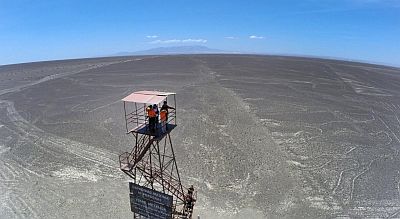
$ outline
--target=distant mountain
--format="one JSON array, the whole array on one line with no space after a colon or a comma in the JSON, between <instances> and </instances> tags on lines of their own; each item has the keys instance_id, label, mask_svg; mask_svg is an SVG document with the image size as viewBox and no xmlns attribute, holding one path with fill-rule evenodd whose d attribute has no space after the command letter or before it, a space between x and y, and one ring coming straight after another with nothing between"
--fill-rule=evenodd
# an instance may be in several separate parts
<instances>
[{"instance_id":1,"label":"distant mountain","mask_svg":"<svg viewBox=\"0 0 400 219\"><path fill-rule=\"evenodd\" d=\"M131 52L122 52L114 54L113 56L119 56L140 55L160 55L179 54L206 54L227 53L238 53L236 52L232 52L216 49L209 48L205 46L177 46L175 47L160 47L141 51Z\"/></svg>"}]
</instances>

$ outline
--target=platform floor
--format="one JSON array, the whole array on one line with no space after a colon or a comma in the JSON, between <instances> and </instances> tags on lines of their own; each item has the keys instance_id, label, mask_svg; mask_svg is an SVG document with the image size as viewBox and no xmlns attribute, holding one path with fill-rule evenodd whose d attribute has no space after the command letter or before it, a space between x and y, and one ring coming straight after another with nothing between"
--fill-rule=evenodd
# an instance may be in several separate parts
<instances>
[{"instance_id":1,"label":"platform floor","mask_svg":"<svg viewBox=\"0 0 400 219\"><path fill-rule=\"evenodd\" d=\"M161 137L168 133L169 133L178 125L172 124L167 124L167 129L165 133L163 133L161 129L161 125L159 123L158 125L155 131L155 132L150 131L149 125L147 124L143 124L143 125L129 131L132 132L140 134L153 136L157 137Z\"/></svg>"}]
</instances>

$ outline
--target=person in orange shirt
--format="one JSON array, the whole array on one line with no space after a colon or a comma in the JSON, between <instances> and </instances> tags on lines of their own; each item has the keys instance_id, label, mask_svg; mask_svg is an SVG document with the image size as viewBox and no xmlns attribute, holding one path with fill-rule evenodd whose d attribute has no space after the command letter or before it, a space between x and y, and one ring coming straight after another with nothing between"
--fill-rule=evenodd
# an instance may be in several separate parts
<instances>
[{"instance_id":1,"label":"person in orange shirt","mask_svg":"<svg viewBox=\"0 0 400 219\"><path fill-rule=\"evenodd\" d=\"M168 105L166 100L165 102L164 100L162 107L161 106L161 111L164 110L166 111L166 123L165 127L167 131L168 127L167 126L168 122L168 115L169 111L167 110L171 109L175 110L175 108Z\"/></svg>"},{"instance_id":2,"label":"person in orange shirt","mask_svg":"<svg viewBox=\"0 0 400 219\"><path fill-rule=\"evenodd\" d=\"M148 119L149 117L149 128L151 132L155 132L156 131L155 128L156 117L157 115L153 109L152 105L150 105L146 108Z\"/></svg>"},{"instance_id":3,"label":"person in orange shirt","mask_svg":"<svg viewBox=\"0 0 400 219\"><path fill-rule=\"evenodd\" d=\"M164 109L160 111L161 128L161 129L163 133L166 133L167 119L167 114L168 114L167 110Z\"/></svg>"}]
</instances>

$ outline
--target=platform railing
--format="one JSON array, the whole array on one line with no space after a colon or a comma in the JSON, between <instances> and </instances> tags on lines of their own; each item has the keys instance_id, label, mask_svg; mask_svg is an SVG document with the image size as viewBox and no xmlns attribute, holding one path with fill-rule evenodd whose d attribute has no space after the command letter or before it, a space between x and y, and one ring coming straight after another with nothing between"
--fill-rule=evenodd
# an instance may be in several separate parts
<instances>
[{"instance_id":1,"label":"platform railing","mask_svg":"<svg viewBox=\"0 0 400 219\"><path fill-rule=\"evenodd\" d=\"M140 114L138 115L134 112L133 112L126 115L126 121L127 133L129 133L141 127L149 125L149 118L148 116L144 114ZM176 110L171 110L168 114L168 119L167 124L176 124ZM159 117L158 121L160 121L156 124L157 126L155 127L161 128L161 122Z\"/></svg>"}]
</instances>

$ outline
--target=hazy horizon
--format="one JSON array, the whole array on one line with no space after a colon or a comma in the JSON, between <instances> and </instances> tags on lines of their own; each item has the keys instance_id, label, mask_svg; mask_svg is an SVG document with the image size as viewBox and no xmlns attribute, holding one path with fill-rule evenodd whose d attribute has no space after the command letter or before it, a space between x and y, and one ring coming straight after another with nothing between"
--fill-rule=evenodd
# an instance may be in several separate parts
<instances>
[{"instance_id":1,"label":"hazy horizon","mask_svg":"<svg viewBox=\"0 0 400 219\"><path fill-rule=\"evenodd\" d=\"M36 60L32 61L12 63L0 64L0 66L13 65L32 63L71 60L90 59L115 57L134 56L150 56L155 55L159 56L176 55L217 55L221 54L232 55L251 55L272 56L295 57L309 58L313 58L331 60L344 61L355 62L369 64L386 66L391 67L400 68L400 64L387 63L383 62L378 62L367 60L354 59L341 57L325 56L319 56L304 54L297 54L275 53L255 53L247 52L231 51L227 51L221 50L221 52L199 53L190 53L192 52L183 53L179 52L166 54L168 53L145 53L149 51L157 50L161 48L178 48L176 47L154 47L156 48L151 48L147 50L133 51L134 52L125 51L112 54L101 55L97 56L85 57L78 57L59 59ZM208 48L214 50L219 50L214 48Z\"/></svg>"}]
</instances>

